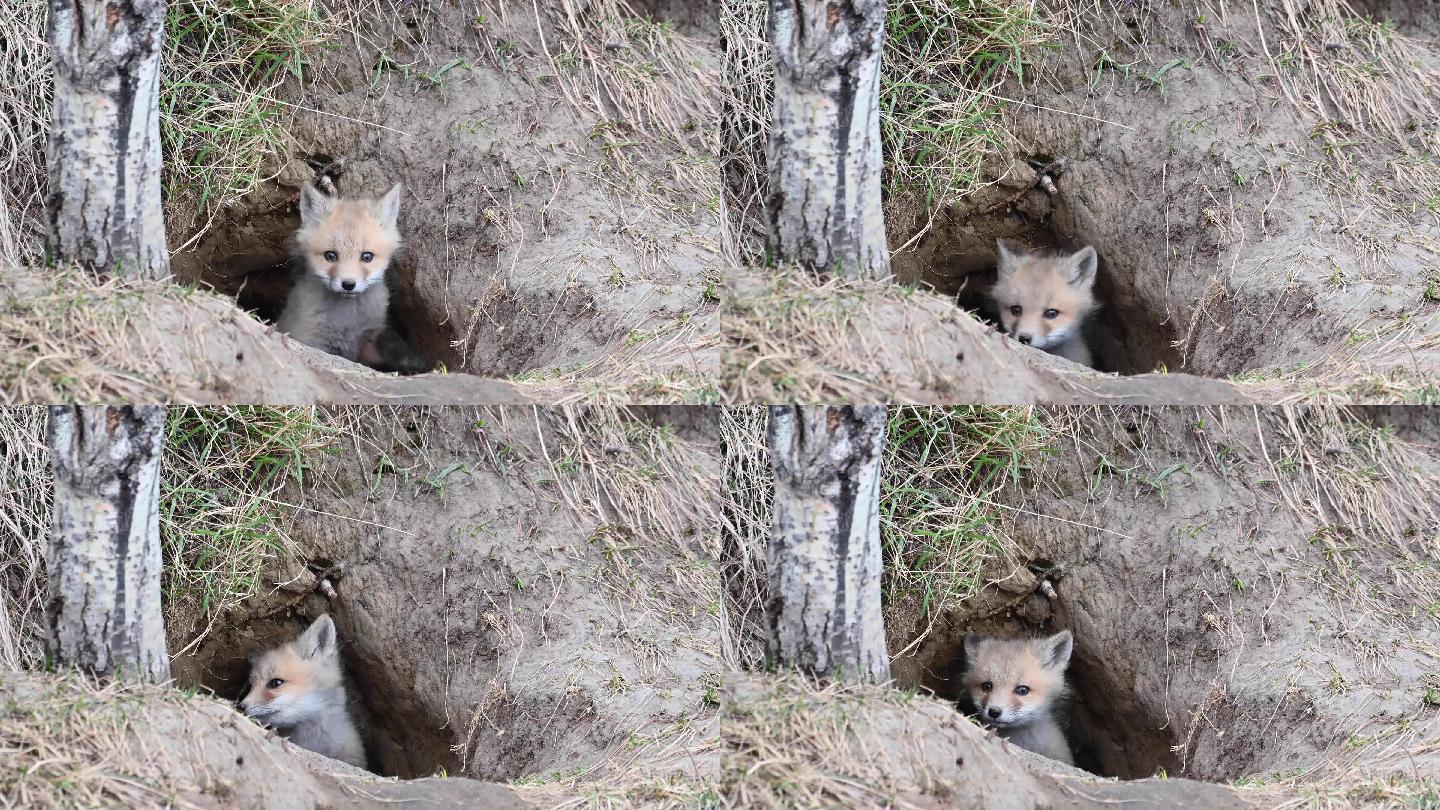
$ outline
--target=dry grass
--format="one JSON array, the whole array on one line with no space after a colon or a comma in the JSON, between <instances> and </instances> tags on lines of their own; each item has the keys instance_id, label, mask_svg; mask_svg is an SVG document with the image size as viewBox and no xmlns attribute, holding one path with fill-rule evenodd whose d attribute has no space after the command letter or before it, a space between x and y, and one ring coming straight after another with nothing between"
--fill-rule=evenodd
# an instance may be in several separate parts
<instances>
[{"instance_id":1,"label":"dry grass","mask_svg":"<svg viewBox=\"0 0 1440 810\"><path fill-rule=\"evenodd\" d=\"M1259 45L1285 97L1312 125L1311 137L1334 163L1332 178L1348 198L1365 200L1417 221L1440 222L1440 209L1435 190L1440 187L1440 76L1425 66L1440 58L1425 42L1400 35L1393 24L1360 12L1346 0L1319 0L1305 4L1283 0L1273 5L1268 20L1255 20L1263 32ZM1366 161L1378 155L1390 171L1374 172Z\"/></svg>"},{"instance_id":2,"label":"dry grass","mask_svg":"<svg viewBox=\"0 0 1440 810\"><path fill-rule=\"evenodd\" d=\"M766 550L771 532L770 507L773 490L773 478L767 443L768 409L760 406L721 408L718 419L722 449L723 493L720 509L722 518L720 560L724 602L725 633L734 641L731 646L735 654L727 662L733 671L752 671L763 667L767 634L765 622L766 586Z\"/></svg>"},{"instance_id":3,"label":"dry grass","mask_svg":"<svg viewBox=\"0 0 1440 810\"><path fill-rule=\"evenodd\" d=\"M1392 429L1376 426L1342 407L1318 405L1272 409L1255 414L1259 449L1285 503L1311 532L1310 545L1329 571L1324 581L1341 596L1399 626L1416 627L1416 622L1440 630L1440 486L1434 477L1437 468L1434 451L1397 440ZM1273 444L1267 444L1259 423L1263 412L1265 427L1276 436Z\"/></svg>"},{"instance_id":4,"label":"dry grass","mask_svg":"<svg viewBox=\"0 0 1440 810\"><path fill-rule=\"evenodd\" d=\"M943 372L954 353L932 354L932 341L945 342L944 326L966 315L938 297L883 282L867 281L819 280L797 267L770 272L763 277L749 271L727 279L726 309L721 315L725 349L721 361L721 388L731 402L843 402L912 401L924 398L958 398L961 392ZM891 322L898 312L903 322Z\"/></svg>"},{"instance_id":5,"label":"dry grass","mask_svg":"<svg viewBox=\"0 0 1440 810\"><path fill-rule=\"evenodd\" d=\"M166 687L119 683L100 686L80 676L71 674L42 678L6 678L0 685L0 726L6 730L0 740L0 807L158 807L172 802L174 785L162 762L144 753L130 737L132 730L145 724L151 707L183 706L186 699L181 692Z\"/></svg>"},{"instance_id":6,"label":"dry grass","mask_svg":"<svg viewBox=\"0 0 1440 810\"><path fill-rule=\"evenodd\" d=\"M44 432L47 416L44 407L0 408L0 477L6 482L0 489L0 669L18 671L38 668L44 661L45 636L43 606L46 583L44 569L44 540L50 531L50 503L53 485Z\"/></svg>"},{"instance_id":7,"label":"dry grass","mask_svg":"<svg viewBox=\"0 0 1440 810\"><path fill-rule=\"evenodd\" d=\"M40 0L21 0L0 5L0 119L8 123L0 129L0 174L6 179L0 185L0 264L16 265L33 252L40 241L43 209L44 166L50 99L53 90L50 75L50 60L44 32L48 6Z\"/></svg>"},{"instance_id":8,"label":"dry grass","mask_svg":"<svg viewBox=\"0 0 1440 810\"><path fill-rule=\"evenodd\" d=\"M132 349L132 336L137 327L136 312L147 301L182 301L187 293L169 283L118 279L99 282L77 268L60 268L32 273L9 269L0 278L0 403L41 402L151 401L162 393L158 384L164 370Z\"/></svg>"}]
</instances>

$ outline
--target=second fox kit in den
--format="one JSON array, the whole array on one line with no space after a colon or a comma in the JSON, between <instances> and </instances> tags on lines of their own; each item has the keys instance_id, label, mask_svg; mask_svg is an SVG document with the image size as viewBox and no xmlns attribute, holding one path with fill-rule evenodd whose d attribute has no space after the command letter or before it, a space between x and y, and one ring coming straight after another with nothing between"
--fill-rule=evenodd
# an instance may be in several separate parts
<instances>
[{"instance_id":1,"label":"second fox kit in den","mask_svg":"<svg viewBox=\"0 0 1440 810\"><path fill-rule=\"evenodd\" d=\"M1085 319L1095 306L1093 291L1098 262L1096 251L1090 245L1069 256L1050 256L1034 253L1016 252L1002 240L997 240L998 253L997 282L992 292L1003 329L1021 342L1093 368L1092 355L1080 331Z\"/></svg>"},{"instance_id":2,"label":"second fox kit in den","mask_svg":"<svg viewBox=\"0 0 1440 810\"><path fill-rule=\"evenodd\" d=\"M963 639L967 668L962 678L964 694L973 705L979 719L1017 746L1068 764L1074 764L1070 748L1057 716L1068 690L1064 674L1072 652L1073 640L1070 631L1063 631L1053 636L1033 639L999 639L970 634Z\"/></svg>"},{"instance_id":3,"label":"second fox kit in den","mask_svg":"<svg viewBox=\"0 0 1440 810\"><path fill-rule=\"evenodd\" d=\"M376 343L385 329L390 296L384 275L401 242L397 226L401 189L397 183L380 199L330 197L308 184L302 188L300 204L301 224L296 239L301 269L278 323L278 328L303 343L350 360L375 365L381 361Z\"/></svg>"},{"instance_id":4,"label":"second fox kit in den","mask_svg":"<svg viewBox=\"0 0 1440 810\"><path fill-rule=\"evenodd\" d=\"M335 625L328 614L319 617L296 639L254 658L252 662L248 693L238 706L245 715L273 728L296 745L361 768L366 768L365 754L358 730L350 715L340 663Z\"/></svg>"}]
</instances>

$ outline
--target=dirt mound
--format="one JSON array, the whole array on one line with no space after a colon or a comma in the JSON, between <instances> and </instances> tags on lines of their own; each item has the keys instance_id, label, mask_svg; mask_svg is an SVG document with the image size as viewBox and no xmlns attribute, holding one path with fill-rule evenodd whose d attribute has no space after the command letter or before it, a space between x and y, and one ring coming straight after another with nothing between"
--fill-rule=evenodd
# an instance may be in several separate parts
<instances>
[{"instance_id":1,"label":"dirt mound","mask_svg":"<svg viewBox=\"0 0 1440 810\"><path fill-rule=\"evenodd\" d=\"M420 351L446 368L491 377L570 375L638 343L642 351L639 375L677 369L700 375L707 320L715 307L708 289L719 271L719 221L699 200L713 195L714 180L705 175L715 108L706 92L716 68L714 37L694 28L695 38L680 34L673 23L637 15L621 0L606 0L578 8L555 3L534 13L528 4L478 14L449 4L411 3L391 13L352 16L355 38L310 60L302 83L291 82L282 100L294 106L285 125L292 145L275 178L218 218L196 241L190 235L200 222L173 213L170 220L176 277L213 286L267 321L276 318L287 294L298 189L316 176L312 164L344 160L341 192L377 195L395 181L405 184L399 225L406 245L392 266L392 318Z\"/></svg>"},{"instance_id":2,"label":"dirt mound","mask_svg":"<svg viewBox=\"0 0 1440 810\"><path fill-rule=\"evenodd\" d=\"M966 316L963 311L938 296L886 282L817 282L798 272L759 274L737 270L728 281L723 327L727 348L723 361L723 387L736 402L817 401L938 403L959 401L1014 404L1107 402L1114 404L1231 404L1278 399L1281 395L1276 384L1242 384L1181 374L1147 374L1124 378L1101 374L1043 352L1033 351Z\"/></svg>"},{"instance_id":3,"label":"dirt mound","mask_svg":"<svg viewBox=\"0 0 1440 810\"><path fill-rule=\"evenodd\" d=\"M0 278L0 402L110 401L263 402L271 404L385 402L398 403L528 403L539 393L539 388L463 375L426 375L407 379L378 374L353 363L298 344L249 317L222 298L160 282L101 282L73 270L10 268Z\"/></svg>"},{"instance_id":4,"label":"dirt mound","mask_svg":"<svg viewBox=\"0 0 1440 810\"><path fill-rule=\"evenodd\" d=\"M187 695L167 687L111 685L101 688L73 675L5 673L0 674L0 721L9 743L16 745L0 764L7 801L33 807L96 806L162 807L175 805L286 808L382 808L400 802L419 807L481 807L514 810L535 806L507 786L466 779L385 780L290 745L213 699Z\"/></svg>"},{"instance_id":5,"label":"dirt mound","mask_svg":"<svg viewBox=\"0 0 1440 810\"><path fill-rule=\"evenodd\" d=\"M1440 760L1430 740L1440 729L1434 674L1440 663L1440 630L1425 605L1439 604L1434 476L1440 462L1434 445L1402 445L1389 429L1349 415L1310 410L1128 409L1105 414L1074 413L1073 441L1032 469L1023 485L1002 490L999 499L1011 517L1005 534L1018 540L1021 570L996 571L982 597L927 617L912 608L894 610L888 630L893 651L917 645L894 661L896 682L953 697L965 631L1020 633L1071 629L1077 639L1071 674L1076 690L1073 723L1079 764L1101 774L1133 779L1161 772L1211 781L1279 782L1334 796L1362 790L1397 801L1419 794ZM1056 594L1044 596L1042 579Z\"/></svg>"},{"instance_id":6,"label":"dirt mound","mask_svg":"<svg viewBox=\"0 0 1440 810\"><path fill-rule=\"evenodd\" d=\"M693 608L719 599L713 560L713 508L693 493L715 491L711 427L657 424L600 410L445 409L380 411L362 422L352 452L337 452L311 471L301 514L290 531L302 558L264 576L280 589L244 604L172 665L177 682L234 698L247 672L246 655L296 635L307 619L327 610L335 619L374 765L379 773L413 778L442 772L570 790L580 784L614 798L651 792L682 797L698 793L715 761L713 725L722 651L713 616ZM308 565L339 568L334 600L322 596ZM202 628L171 627L175 650Z\"/></svg>"},{"instance_id":7,"label":"dirt mound","mask_svg":"<svg viewBox=\"0 0 1440 810\"><path fill-rule=\"evenodd\" d=\"M796 677L739 676L727 683L723 731L728 751L723 778L725 794L744 807L853 806L924 808L1101 808L1124 804L1186 808L1236 808L1262 805L1262 797L1227 787L1180 779L1149 779L1120 783L1098 779L1009 745L962 718L947 704L930 698L907 695L886 686L830 686L820 691Z\"/></svg>"}]
</instances>

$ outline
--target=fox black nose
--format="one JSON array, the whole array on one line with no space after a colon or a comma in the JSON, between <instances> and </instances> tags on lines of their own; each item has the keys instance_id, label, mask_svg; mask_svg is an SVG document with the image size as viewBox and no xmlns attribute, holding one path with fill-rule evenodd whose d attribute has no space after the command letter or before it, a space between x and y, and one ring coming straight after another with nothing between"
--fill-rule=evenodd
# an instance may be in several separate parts
<instances>
[{"instance_id":1,"label":"fox black nose","mask_svg":"<svg viewBox=\"0 0 1440 810\"><path fill-rule=\"evenodd\" d=\"M341 282L342 288L347 291L351 291L355 289L356 283L351 280L345 280Z\"/></svg>"},{"instance_id":2,"label":"fox black nose","mask_svg":"<svg viewBox=\"0 0 1440 810\"><path fill-rule=\"evenodd\" d=\"M1002 712L999 708L992 707L987 710L988 716L993 719L997 719L1001 716Z\"/></svg>"},{"instance_id":3,"label":"fox black nose","mask_svg":"<svg viewBox=\"0 0 1440 810\"><path fill-rule=\"evenodd\" d=\"M1029 345L1031 342L1031 335L1023 333L1019 333L1021 334L1017 334L1017 338L1022 344Z\"/></svg>"}]
</instances>

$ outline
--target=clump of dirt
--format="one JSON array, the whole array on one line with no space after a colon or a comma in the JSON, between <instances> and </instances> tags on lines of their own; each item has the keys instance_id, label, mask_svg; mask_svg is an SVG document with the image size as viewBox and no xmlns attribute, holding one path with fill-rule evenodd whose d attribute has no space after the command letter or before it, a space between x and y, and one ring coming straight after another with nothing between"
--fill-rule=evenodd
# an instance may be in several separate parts
<instances>
[{"instance_id":1,"label":"clump of dirt","mask_svg":"<svg viewBox=\"0 0 1440 810\"><path fill-rule=\"evenodd\" d=\"M227 699L238 694L248 654L293 637L313 615L327 611L336 620L357 714L366 728L372 762L379 773L410 778L442 772L500 781L530 776L551 784L623 782L626 790L651 777L699 792L715 741L701 732L714 717L713 690L721 670L721 641L713 623L692 605L720 597L712 550L714 509L703 494L716 492L708 424L670 425L662 409L652 414L660 424L599 410L445 410L367 410L353 446L327 457L296 496L303 507L289 531L304 558L265 574L279 589L243 606L173 664L177 683L209 688ZM344 566L328 598L304 563Z\"/></svg>"},{"instance_id":2,"label":"clump of dirt","mask_svg":"<svg viewBox=\"0 0 1440 810\"><path fill-rule=\"evenodd\" d=\"M491 15L448 4L419 3L393 13L354 17L355 46L325 50L308 64L303 81L287 84L289 154L276 167L276 178L209 223L187 221L184 200L171 200L170 227L176 277L221 291L267 322L277 317L290 286L289 260L299 188L314 179L313 163L343 159L342 193L378 195L396 181L405 184L399 226L406 245L392 264L392 321L420 352L449 369L491 377L566 372L597 362L622 347L654 341L650 359L660 366L695 363L693 325L715 307L707 290L719 268L718 221L700 201L713 194L702 164L709 153L714 104L706 93L714 67L715 36L700 28L639 15L621 0L608 0L580 15L564 5ZM646 104L664 104L666 120L658 122ZM197 225L210 227L192 241Z\"/></svg>"},{"instance_id":3,"label":"clump of dirt","mask_svg":"<svg viewBox=\"0 0 1440 810\"><path fill-rule=\"evenodd\" d=\"M896 681L951 697L964 632L1040 633L1069 628L1075 635L1073 731L1078 763L1098 773L1133 778L1163 771L1203 780L1303 780L1307 790L1349 790L1362 778L1394 798L1413 788L1407 777L1440 764L1420 742L1440 729L1431 675L1440 664L1433 621L1413 608L1438 599L1433 530L1437 517L1429 480L1437 466L1434 446L1404 444L1367 419L1389 420L1385 409L1357 416L1325 410L1119 409L1102 414L1075 414L1074 440L1037 465L1024 483L1000 492L998 501L1015 509L1004 531L1019 543L1022 561L1042 561L1054 597L1029 569L998 571L981 597L930 616L894 605L886 628L894 652Z\"/></svg>"}]
</instances>

